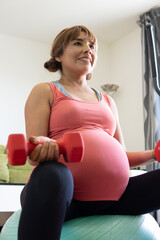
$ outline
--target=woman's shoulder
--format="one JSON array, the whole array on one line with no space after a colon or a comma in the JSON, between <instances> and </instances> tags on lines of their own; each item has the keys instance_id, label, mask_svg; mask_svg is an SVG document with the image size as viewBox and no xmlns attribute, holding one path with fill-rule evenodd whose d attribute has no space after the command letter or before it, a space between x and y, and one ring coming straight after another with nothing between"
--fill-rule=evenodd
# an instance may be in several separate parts
<instances>
[{"instance_id":1,"label":"woman's shoulder","mask_svg":"<svg viewBox=\"0 0 160 240\"><path fill-rule=\"evenodd\" d=\"M103 92L104 93L102 93L104 98L105 98L109 105L111 109L114 114L114 115L118 116L118 112L116 104L113 98L109 95Z\"/></svg>"},{"instance_id":2,"label":"woman's shoulder","mask_svg":"<svg viewBox=\"0 0 160 240\"><path fill-rule=\"evenodd\" d=\"M35 92L39 92L39 90L41 94L41 92L44 93L50 91L50 87L48 83L49 82L41 82L43 83L39 83L35 85L32 89L32 93L34 91Z\"/></svg>"},{"instance_id":3,"label":"woman's shoulder","mask_svg":"<svg viewBox=\"0 0 160 240\"><path fill-rule=\"evenodd\" d=\"M103 92L101 92L102 95L105 100L106 102L107 100L108 105L111 107L112 98L107 94Z\"/></svg>"},{"instance_id":4,"label":"woman's shoulder","mask_svg":"<svg viewBox=\"0 0 160 240\"><path fill-rule=\"evenodd\" d=\"M45 100L51 102L53 101L53 94L51 89L48 83L46 82L42 82L44 83L39 83L34 86L31 91L29 95L28 99L33 99L31 100L35 99L36 101L36 99L40 102Z\"/></svg>"}]
</instances>

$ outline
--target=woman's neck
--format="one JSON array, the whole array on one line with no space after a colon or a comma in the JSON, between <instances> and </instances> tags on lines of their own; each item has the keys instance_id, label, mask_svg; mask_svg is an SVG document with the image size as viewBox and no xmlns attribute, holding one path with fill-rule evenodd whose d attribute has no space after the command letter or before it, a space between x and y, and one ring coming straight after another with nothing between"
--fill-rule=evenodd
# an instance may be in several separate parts
<instances>
[{"instance_id":1,"label":"woman's neck","mask_svg":"<svg viewBox=\"0 0 160 240\"><path fill-rule=\"evenodd\" d=\"M78 77L77 78L73 77L68 77L62 74L61 79L60 77L59 81L62 85L73 86L71 87L82 86L87 86L86 76Z\"/></svg>"}]
</instances>

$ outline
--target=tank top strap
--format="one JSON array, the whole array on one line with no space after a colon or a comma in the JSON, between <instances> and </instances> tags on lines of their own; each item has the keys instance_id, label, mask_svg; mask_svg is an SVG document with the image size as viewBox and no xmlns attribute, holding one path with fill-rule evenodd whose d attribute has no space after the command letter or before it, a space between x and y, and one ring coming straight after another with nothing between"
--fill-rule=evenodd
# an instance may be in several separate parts
<instances>
[{"instance_id":1,"label":"tank top strap","mask_svg":"<svg viewBox=\"0 0 160 240\"><path fill-rule=\"evenodd\" d=\"M102 99L102 96L100 92L94 88L91 88L96 94L99 101Z\"/></svg>"},{"instance_id":2,"label":"tank top strap","mask_svg":"<svg viewBox=\"0 0 160 240\"><path fill-rule=\"evenodd\" d=\"M103 95L103 96L105 100L108 104L111 109L111 104L109 98L107 94L103 92L100 93Z\"/></svg>"},{"instance_id":3,"label":"tank top strap","mask_svg":"<svg viewBox=\"0 0 160 240\"><path fill-rule=\"evenodd\" d=\"M58 81L52 81L53 85L54 83L60 91L67 96L71 97L71 96L65 89L62 84Z\"/></svg>"},{"instance_id":4,"label":"tank top strap","mask_svg":"<svg viewBox=\"0 0 160 240\"><path fill-rule=\"evenodd\" d=\"M62 84L58 81L52 81L52 83L56 85L61 92L67 96L71 97L71 96L65 89ZM97 90L95 88L91 88L96 94L99 101L102 99L101 93Z\"/></svg>"}]
</instances>

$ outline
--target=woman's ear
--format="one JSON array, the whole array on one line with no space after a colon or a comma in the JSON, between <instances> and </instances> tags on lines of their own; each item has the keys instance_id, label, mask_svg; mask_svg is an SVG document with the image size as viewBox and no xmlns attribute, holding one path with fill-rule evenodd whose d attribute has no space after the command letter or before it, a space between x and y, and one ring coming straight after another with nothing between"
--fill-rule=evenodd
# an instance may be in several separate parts
<instances>
[{"instance_id":1,"label":"woman's ear","mask_svg":"<svg viewBox=\"0 0 160 240\"><path fill-rule=\"evenodd\" d=\"M90 80L92 76L91 73L88 73L86 76L86 80Z\"/></svg>"},{"instance_id":2,"label":"woman's ear","mask_svg":"<svg viewBox=\"0 0 160 240\"><path fill-rule=\"evenodd\" d=\"M56 61L61 62L61 58L59 57L55 57L55 59Z\"/></svg>"}]
</instances>

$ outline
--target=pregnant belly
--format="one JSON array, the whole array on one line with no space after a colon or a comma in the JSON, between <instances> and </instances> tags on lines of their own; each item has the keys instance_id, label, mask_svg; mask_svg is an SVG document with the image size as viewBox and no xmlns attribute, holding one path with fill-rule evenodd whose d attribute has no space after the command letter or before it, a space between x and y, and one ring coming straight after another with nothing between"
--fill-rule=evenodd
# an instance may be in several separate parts
<instances>
[{"instance_id":1,"label":"pregnant belly","mask_svg":"<svg viewBox=\"0 0 160 240\"><path fill-rule=\"evenodd\" d=\"M74 179L74 198L78 200L88 201L91 200L118 200L123 193L127 185L129 177L129 166L127 157L125 152L123 148L119 142L114 138L107 133L103 131L93 131L83 131L82 134L84 141L85 147L85 151L83 161L80 163L65 163L71 171Z\"/></svg>"}]
</instances>

